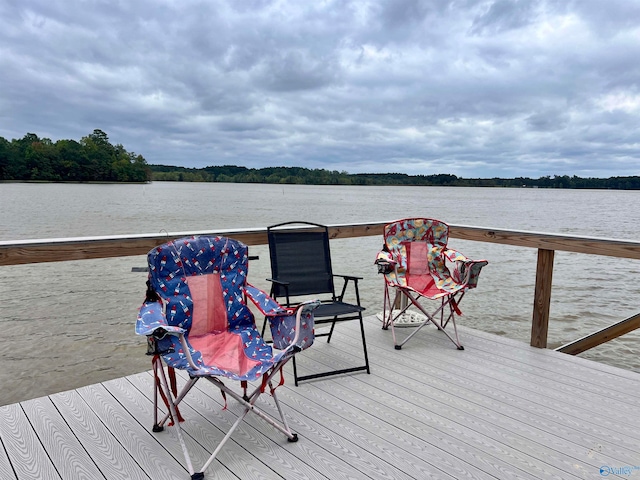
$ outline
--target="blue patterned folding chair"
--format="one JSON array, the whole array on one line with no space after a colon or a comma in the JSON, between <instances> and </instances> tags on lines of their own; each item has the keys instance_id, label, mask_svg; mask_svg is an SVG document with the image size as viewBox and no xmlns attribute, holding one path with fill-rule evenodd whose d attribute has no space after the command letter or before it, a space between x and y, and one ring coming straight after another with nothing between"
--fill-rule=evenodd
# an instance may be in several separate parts
<instances>
[{"instance_id":1,"label":"blue patterned folding chair","mask_svg":"<svg viewBox=\"0 0 640 480\"><path fill-rule=\"evenodd\" d=\"M455 318L462 314L459 307L460 302L467 291L476 287L481 269L489 262L485 260L472 260L447 246L449 233L449 226L441 221L427 218L414 218L395 221L384 226L384 245L375 262L378 266L378 272L385 275L384 306L382 316L384 330L391 326L395 349L399 349L425 325L432 323L448 337L460 351L464 349L458 337ZM408 314L407 310L413 306L418 308L420 321L408 324L416 327L403 341L397 341L395 327ZM429 311L424 300L435 300L435 311ZM453 336L446 329L449 323L453 325ZM392 301L391 292L395 294Z\"/></svg>"},{"instance_id":2,"label":"blue patterned folding chair","mask_svg":"<svg viewBox=\"0 0 640 480\"><path fill-rule=\"evenodd\" d=\"M282 367L297 353L311 346L314 340L313 309L319 304L315 301L303 303L295 308L283 308L263 292L247 284L248 250L242 242L222 237L201 236L178 239L155 248L148 253L149 275L146 299L139 311L135 333L147 337L155 378L154 402L155 406L153 431L162 431L165 425L174 426L185 456L186 466L192 479L202 479L206 470L229 438L249 413L254 413L285 435L293 443L299 438L289 428L276 394L276 388L284 382ZM225 401L228 395L242 404L244 409L199 471L194 470L182 433L179 404L198 381L204 378L219 388ZM246 298L250 298L270 322L274 348L266 344L256 328L254 316L246 304ZM268 389L281 418L274 418L255 402ZM190 378L178 393L174 369L186 370ZM238 391L226 386L220 378L240 381ZM164 415L159 411L158 394L169 409ZM274 385L275 375L281 375L278 383Z\"/></svg>"}]
</instances>

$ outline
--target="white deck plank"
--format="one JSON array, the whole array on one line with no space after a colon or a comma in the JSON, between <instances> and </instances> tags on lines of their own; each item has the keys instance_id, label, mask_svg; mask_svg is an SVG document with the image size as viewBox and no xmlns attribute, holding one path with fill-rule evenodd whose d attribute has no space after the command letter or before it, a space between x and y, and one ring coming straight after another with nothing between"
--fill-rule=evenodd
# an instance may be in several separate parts
<instances>
[{"instance_id":1,"label":"white deck plank","mask_svg":"<svg viewBox=\"0 0 640 480\"><path fill-rule=\"evenodd\" d=\"M3 443L2 437L2 433L0 431L0 478L10 480L16 480L16 477L12 467Z\"/></svg>"},{"instance_id":2,"label":"white deck plank","mask_svg":"<svg viewBox=\"0 0 640 480\"><path fill-rule=\"evenodd\" d=\"M149 480L149 477L133 459L115 437L90 408L77 391L68 391L49 396L74 434L78 439L96 464L104 477L108 480L119 480L125 478L132 480Z\"/></svg>"},{"instance_id":3,"label":"white deck plank","mask_svg":"<svg viewBox=\"0 0 640 480\"><path fill-rule=\"evenodd\" d=\"M551 376L547 379L534 379L527 385L501 377L494 381L495 371L502 369L501 360L497 356L495 365L486 365L474 374L476 355L469 352L472 346L461 352L456 350L449 340L434 330L423 330L419 335L425 334L414 349L406 347L399 351L394 351L389 332L373 332L369 337L370 346L384 366L382 371L376 370L376 379L381 389L389 389L403 396L403 385L409 385L416 393L416 402L432 388L439 392L427 408L432 410L437 403L448 405L453 400L449 392L456 392L461 400L473 400L454 414L446 414L452 421L479 410L484 416L489 415L489 419L481 431L488 436L493 428L492 416L502 418L504 427L518 435L522 434L523 424L526 430L525 445L543 434L547 439L539 438L539 444L555 439L556 448L562 448L561 455L568 457L565 463L572 464L571 455L586 455L584 468L588 470L613 462L624 464L637 461L639 422L635 410L626 408L626 415L596 412L608 410L610 400L599 395L588 395L578 390L570 394L582 397L577 403L571 396L554 403L535 389L541 389L553 398L556 393L543 385L554 380ZM394 378L400 379L400 386L394 383L385 385L382 377L388 369ZM335 350L324 361L348 354L349 350ZM358 338L342 338L355 350ZM567 436L577 442L559 447ZM640 397L640 389L631 389L631 393ZM358 375L352 377L363 382L366 377ZM389 342L379 343L380 339L387 335ZM527 347L532 352L549 353ZM607 415L614 415L618 420L610 420ZM407 346L419 339L415 336ZM469 363L461 363L465 357ZM557 356L565 355L553 352Z\"/></svg>"},{"instance_id":4,"label":"white deck plank","mask_svg":"<svg viewBox=\"0 0 640 480\"><path fill-rule=\"evenodd\" d=\"M59 474L63 480L96 480L104 477L92 459L57 410L49 397L44 397L23 402L22 406L41 443L47 451Z\"/></svg>"},{"instance_id":5,"label":"white deck plank","mask_svg":"<svg viewBox=\"0 0 640 480\"><path fill-rule=\"evenodd\" d=\"M322 455L315 453L315 460L314 465L318 467L319 475L340 478L358 477L358 474L380 479L404 480L411 478L399 470L390 467L370 452L362 448L360 442L345 438L326 426L325 418L321 418L317 421L306 413L300 416L290 409L285 408L285 413L291 426L299 436L300 440L294 444L278 446L276 451L280 452L283 448L297 458L298 463L309 461L309 452L311 448L316 452L322 452ZM263 422L252 420L251 425L273 441L282 438L274 434L271 428ZM270 402L261 406L272 415L277 415L275 407ZM284 386L275 392L279 397L284 390ZM292 480L299 477L293 474Z\"/></svg>"},{"instance_id":6,"label":"white deck plank","mask_svg":"<svg viewBox=\"0 0 640 480\"><path fill-rule=\"evenodd\" d=\"M383 462L415 478L488 478L483 472L473 468L465 469L457 457L417 438L408 437L403 430L389 424L378 417L341 399L337 399L323 390L309 384L304 384L299 387L284 389L280 394L283 400L295 414L291 413L293 424L309 422L309 417L313 418L332 429L335 435L341 435L375 455ZM332 379L334 388L339 379Z\"/></svg>"},{"instance_id":7,"label":"white deck plank","mask_svg":"<svg viewBox=\"0 0 640 480\"><path fill-rule=\"evenodd\" d=\"M234 440L246 450L244 460L245 464L247 453L269 466L285 478L292 480L302 478L316 479L329 478L356 478L360 476L359 471L347 462L324 451L324 449L313 448L308 439L301 438L297 443L289 443L283 435L253 416L249 416L247 421L234 436ZM222 414L222 405L218 403L220 395L218 390L206 382L200 381L184 401L191 409L191 414L204 417L209 421L228 429L234 419L229 412ZM239 413L241 407L230 398L227 408L235 414ZM261 401L260 406L270 413L274 413L275 409Z\"/></svg>"},{"instance_id":8,"label":"white deck plank","mask_svg":"<svg viewBox=\"0 0 640 480\"><path fill-rule=\"evenodd\" d=\"M414 350L406 346L400 351L393 350L390 340L386 347L382 342L377 354L386 358L389 365L402 366L406 376L411 370L421 373L415 365L430 364L429 376L442 374L446 379L448 385L451 380L460 377L466 380L463 384L476 389L488 385L499 391L511 392L539 407L551 407L569 415L579 415L586 422L592 421L595 415L600 416L598 422L622 427L631 441L640 440L640 431L632 427L625 430L623 425L631 419L633 425L640 420L640 413L635 407L640 389L640 383L629 382L623 386L625 399L621 399L615 388L621 388L615 382L609 387L589 391L578 385L570 385L568 378L579 378L588 384L590 371L582 369L575 358L561 353L520 345L517 351L511 352L511 361L505 360L503 352L487 353L496 350L495 346L484 351L476 345L475 331L469 331L468 341L472 344L457 355L449 354L453 344L432 328L421 331L427 335L415 337L412 341L419 341ZM549 358L567 362L560 371L537 368L546 365ZM390 332L374 332L371 340L375 342ZM593 404L608 406L594 412ZM353 339L345 337L344 342L355 344ZM576 373L573 367L577 362L580 378ZM598 372L600 365L589 361ZM482 377L482 383L474 381ZM423 373L419 378L425 378Z\"/></svg>"},{"instance_id":9,"label":"white deck plank","mask_svg":"<svg viewBox=\"0 0 640 480\"><path fill-rule=\"evenodd\" d=\"M404 433L431 444L433 448L440 448L454 454L458 461L483 472L487 476L495 476L499 478L571 478L556 468L539 462L536 458L521 452L511 446L509 442L510 438L489 435L495 428L490 424L480 426L483 430L479 433L463 423L451 409L439 399L430 399L423 396L423 385L416 384L417 390L409 388L393 380L392 371L387 379L363 375L335 379L330 393L350 403L352 408L356 407L375 414L379 421L388 422L390 426L401 429Z\"/></svg>"},{"instance_id":10,"label":"white deck plank","mask_svg":"<svg viewBox=\"0 0 640 480\"><path fill-rule=\"evenodd\" d=\"M290 424L301 440L289 444L284 436L251 414L229 441L205 475L207 479L358 479L554 479L601 478L599 467L639 466L640 446L640 375L461 327L459 332L466 350L458 352L450 341L430 325L398 351L393 348L390 331L382 331L375 317L365 319L372 375L361 372L303 382L295 388L289 364L286 384L276 390ZM152 373L144 373L0 408L0 479L68 478L76 471L107 479L128 478L136 479L189 479L173 427L153 434ZM186 420L182 426L197 469L228 428L240 406L229 398L229 411L223 411L223 401L216 388L202 379L186 397L181 408ZM361 364L362 358L357 321L337 325L331 345L322 338L299 358L299 368L305 373ZM267 392L260 403L269 412L275 411Z\"/></svg>"},{"instance_id":11,"label":"white deck plank","mask_svg":"<svg viewBox=\"0 0 640 480\"><path fill-rule=\"evenodd\" d=\"M164 446L168 454L181 464L186 466L184 456L175 431L172 427L166 427L162 432L152 433L153 419L153 402L137 390L128 378L122 378L109 381L103 384L109 392L138 422L140 428ZM199 471L199 467L203 465L208 459L209 455L199 442L186 435L184 437L195 471ZM235 478L223 466L220 470L221 478ZM210 432L211 436L222 436L220 431Z\"/></svg>"},{"instance_id":12,"label":"white deck plank","mask_svg":"<svg viewBox=\"0 0 640 480\"><path fill-rule=\"evenodd\" d=\"M97 384L78 389L79 393L85 401L135 460L153 480L170 480L187 477L187 471L180 461L176 460L156 438L140 426L135 417L116 401L103 385Z\"/></svg>"},{"instance_id":13,"label":"white deck plank","mask_svg":"<svg viewBox=\"0 0 640 480\"><path fill-rule=\"evenodd\" d=\"M193 389L179 406L181 413L185 420L181 425L184 433L197 442L205 457L195 463L198 467L203 465L225 434L233 421L231 412L223 411L223 405L216 400L201 408L202 403L198 401L198 389ZM280 478L281 472L275 470L268 464L255 460L252 450L258 450L265 440L258 438L245 426L241 425L218 455L215 463L210 466L206 473L216 473L215 478L224 478L227 469L239 478L273 479ZM127 378L136 388L137 394L146 399L151 407L151 397L153 390L153 377L148 372ZM139 416L151 425L151 413ZM159 436L173 431L174 427L168 427ZM167 411L163 404L162 411ZM184 382L179 382L180 388Z\"/></svg>"},{"instance_id":14,"label":"white deck plank","mask_svg":"<svg viewBox=\"0 0 640 480\"><path fill-rule=\"evenodd\" d=\"M543 369L554 369L561 372L568 367L573 374L577 374L580 379L586 373L594 383L598 383L619 388L627 382L631 384L634 388L640 385L640 375L636 372L582 358L578 355L560 354L554 350L533 348L539 356L546 358ZM477 342L481 341L498 353L503 352L508 353L508 358L516 358L520 355L515 351L530 351L531 347L527 343L501 336L495 335L481 331L460 326L461 335L471 335Z\"/></svg>"},{"instance_id":15,"label":"white deck plank","mask_svg":"<svg viewBox=\"0 0 640 480\"><path fill-rule=\"evenodd\" d=\"M14 404L0 407L0 434L3 439L3 444L7 452L7 456L11 463L18 480L30 480L41 478L56 480L61 478L39 440L20 404Z\"/></svg>"}]
</instances>

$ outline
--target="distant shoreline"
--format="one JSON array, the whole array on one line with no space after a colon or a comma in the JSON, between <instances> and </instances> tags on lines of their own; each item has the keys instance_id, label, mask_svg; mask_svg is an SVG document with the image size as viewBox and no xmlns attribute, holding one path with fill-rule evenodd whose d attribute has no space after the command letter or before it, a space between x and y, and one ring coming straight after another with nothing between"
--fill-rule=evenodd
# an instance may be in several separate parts
<instances>
[{"instance_id":1,"label":"distant shoreline","mask_svg":"<svg viewBox=\"0 0 640 480\"><path fill-rule=\"evenodd\" d=\"M610 190L633 191L640 190L640 185L619 187L607 185L598 186L594 185L574 186L522 184L523 185L509 184L514 179L470 179L477 182L468 183L469 179L460 179L461 183L449 183L445 184L429 183L322 183L296 182L278 182L243 180L213 180L187 179L179 180L164 178L160 178L144 182L92 181L59 181L37 180L0 180L0 184L66 184L89 185L144 185L156 182L183 183L211 183L242 184L249 185L253 184L272 185L344 186L349 187L358 186L419 187L444 187L499 188L558 189L595 190ZM600 180L614 180L620 178L627 178L636 179L640 184L640 177L612 177L608 179L596 179Z\"/></svg>"},{"instance_id":2,"label":"distant shoreline","mask_svg":"<svg viewBox=\"0 0 640 480\"><path fill-rule=\"evenodd\" d=\"M588 189L623 190L640 190L640 176L635 176L600 178L583 178L575 176L546 176L535 179L527 177L503 178L463 178L452 174L412 175L401 173L373 173L351 174L346 172L330 171L322 169L311 169L300 167L267 167L257 169L230 165L199 168L159 165L148 165L153 181L198 182L282 184L325 185L429 186L496 187L525 188Z\"/></svg>"},{"instance_id":3,"label":"distant shoreline","mask_svg":"<svg viewBox=\"0 0 640 480\"><path fill-rule=\"evenodd\" d=\"M4 184L15 183L43 184L114 184L118 185L123 184L137 184L142 185L151 183L151 181L141 182L130 182L122 181L124 182L112 181L67 181L31 180L0 180L0 183Z\"/></svg>"}]
</instances>

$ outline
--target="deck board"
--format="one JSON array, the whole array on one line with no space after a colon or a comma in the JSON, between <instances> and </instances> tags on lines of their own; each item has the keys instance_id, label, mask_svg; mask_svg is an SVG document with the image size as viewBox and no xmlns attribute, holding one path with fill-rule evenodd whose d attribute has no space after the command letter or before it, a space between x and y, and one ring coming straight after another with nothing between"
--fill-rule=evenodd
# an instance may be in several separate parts
<instances>
[{"instance_id":1,"label":"deck board","mask_svg":"<svg viewBox=\"0 0 640 480\"><path fill-rule=\"evenodd\" d=\"M150 478L160 480L169 480L182 477L186 474L186 470L176 458L179 452L173 446L175 442L170 442L168 436L152 435L150 429L143 428L135 418L135 413L131 413L112 396L104 385L96 384L78 389L79 393L96 414L97 419L105 425L121 443L135 462L140 465Z\"/></svg>"},{"instance_id":2,"label":"deck board","mask_svg":"<svg viewBox=\"0 0 640 480\"><path fill-rule=\"evenodd\" d=\"M149 480L148 476L141 467L128 453L124 447L106 426L100 421L95 413L83 399L77 391L68 391L50 397L58 410L86 451L87 456L95 463L106 480L118 480L125 478L132 480Z\"/></svg>"},{"instance_id":3,"label":"deck board","mask_svg":"<svg viewBox=\"0 0 640 480\"><path fill-rule=\"evenodd\" d=\"M558 470L540 463L536 459L513 448L514 436L497 429L491 421L483 421L466 414L464 409L451 407L457 398L446 399L440 393L426 392L419 382L409 378L396 381L400 372L391 367L391 377L384 379L368 376L341 380L339 384L333 386L331 393L337 397L349 399L354 407L359 403L359 408L376 412L378 417L400 427L408 434L419 437L424 436L438 446L454 452L457 458L475 466L486 473L501 478L564 478L568 476ZM461 472L452 472L459 478Z\"/></svg>"},{"instance_id":4,"label":"deck board","mask_svg":"<svg viewBox=\"0 0 640 480\"><path fill-rule=\"evenodd\" d=\"M242 424L206 473L206 479L404 479L565 479L600 478L600 466L640 468L640 374L460 327L464 351L458 351L446 337L430 326L422 330L399 351L393 349L390 331L383 331L374 316L365 319L372 374L358 373L308 381L295 388L287 365L287 383L276 390L290 423L301 439L296 443L288 443L285 437L255 417ZM158 433L151 432L153 404L151 372L142 373L0 408L0 479L171 479L189 478L173 427ZM226 411L219 391L203 379L183 401L184 433L195 467L199 468L229 427L240 407L230 398ZM362 364L357 321L339 324L330 345L321 337L313 347L298 357L298 368L305 373ZM274 409L269 401L262 407L270 412Z\"/></svg>"},{"instance_id":5,"label":"deck board","mask_svg":"<svg viewBox=\"0 0 640 480\"><path fill-rule=\"evenodd\" d=\"M86 453L82 445L79 441L54 405L51 399L47 397L43 397L23 402L22 406L27 417L31 419L38 419L39 421L30 420L35 433L42 443L58 472L62 478L75 478L79 480L92 480L103 477L95 463L86 461Z\"/></svg>"},{"instance_id":6,"label":"deck board","mask_svg":"<svg viewBox=\"0 0 640 480\"><path fill-rule=\"evenodd\" d=\"M13 404L0 407L0 435L15 474L19 479L36 478L59 479L61 478L46 452L20 404Z\"/></svg>"},{"instance_id":7,"label":"deck board","mask_svg":"<svg viewBox=\"0 0 640 480\"><path fill-rule=\"evenodd\" d=\"M382 346L378 355L388 359L386 367L399 375L412 369L417 362L430 362L432 370L411 384L417 389L428 387L436 388L439 394L432 401L441 400L446 405L458 400L471 402L459 409L456 417L467 412L476 415L492 413L491 425L500 421L518 433L527 425L537 429L529 432L526 439L532 439L539 430L561 439L570 437L579 445L578 450L586 449L596 456L592 449L607 451L608 458L601 458L602 461L638 462L640 439L638 403L639 386L634 380L625 385L628 403L618 402L620 381L612 378L607 388L591 393L576 387L564 388L568 378L576 378L572 367L577 363L586 366L594 364L571 356L520 345L509 352L494 353L492 362L484 361L481 347L476 345L476 331L461 329L472 344L473 353L469 355L469 348L461 352L454 349L448 339L433 330L420 337L416 337L402 349L400 357ZM545 375L540 367L531 375L523 377L520 370L506 364L505 355L511 355L521 369L545 365L549 353L560 363L564 362L563 371L550 371ZM580 369L583 381L589 380L590 370ZM494 345L486 351L497 352ZM409 347L416 340L422 344ZM571 450L563 450L564 454L571 455ZM599 371L597 363L594 368Z\"/></svg>"},{"instance_id":8,"label":"deck board","mask_svg":"<svg viewBox=\"0 0 640 480\"><path fill-rule=\"evenodd\" d=\"M0 441L0 478L11 480L15 480L16 477L11 466L11 462L10 462L4 447Z\"/></svg>"}]
</instances>

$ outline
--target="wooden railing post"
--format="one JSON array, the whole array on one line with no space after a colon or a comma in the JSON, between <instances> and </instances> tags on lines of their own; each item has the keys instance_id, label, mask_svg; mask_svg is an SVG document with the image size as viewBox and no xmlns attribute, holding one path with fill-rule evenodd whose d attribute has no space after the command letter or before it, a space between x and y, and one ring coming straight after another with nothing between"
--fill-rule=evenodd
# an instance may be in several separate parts
<instances>
[{"instance_id":1,"label":"wooden railing post","mask_svg":"<svg viewBox=\"0 0 640 480\"><path fill-rule=\"evenodd\" d=\"M538 249L538 254L536 276L533 311L531 338L531 346L542 348L547 348L547 342L549 318L551 294L554 254L554 250Z\"/></svg>"}]
</instances>

